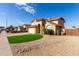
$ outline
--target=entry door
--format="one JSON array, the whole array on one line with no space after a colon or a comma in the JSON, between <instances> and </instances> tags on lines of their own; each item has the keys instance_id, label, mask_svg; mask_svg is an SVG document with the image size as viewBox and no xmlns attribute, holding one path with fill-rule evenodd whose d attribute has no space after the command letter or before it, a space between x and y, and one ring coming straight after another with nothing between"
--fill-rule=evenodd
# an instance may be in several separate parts
<instances>
[{"instance_id":1,"label":"entry door","mask_svg":"<svg viewBox=\"0 0 79 59\"><path fill-rule=\"evenodd\" d=\"M57 35L61 35L61 26L57 26L56 29L56 33Z\"/></svg>"},{"instance_id":2,"label":"entry door","mask_svg":"<svg viewBox=\"0 0 79 59\"><path fill-rule=\"evenodd\" d=\"M38 33L40 33L40 24L38 24Z\"/></svg>"}]
</instances>

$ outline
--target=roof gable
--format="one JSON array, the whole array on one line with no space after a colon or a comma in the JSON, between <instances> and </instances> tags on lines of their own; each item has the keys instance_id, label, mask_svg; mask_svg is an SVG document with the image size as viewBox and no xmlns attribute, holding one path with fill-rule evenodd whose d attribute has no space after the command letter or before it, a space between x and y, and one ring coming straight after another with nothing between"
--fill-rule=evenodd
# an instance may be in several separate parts
<instances>
[{"instance_id":1,"label":"roof gable","mask_svg":"<svg viewBox=\"0 0 79 59\"><path fill-rule=\"evenodd\" d=\"M52 21L63 20L65 22L64 18L60 17L58 18L50 18L47 20Z\"/></svg>"},{"instance_id":2,"label":"roof gable","mask_svg":"<svg viewBox=\"0 0 79 59\"><path fill-rule=\"evenodd\" d=\"M56 26L62 26L62 25L54 23L48 20L46 21Z\"/></svg>"}]
</instances>

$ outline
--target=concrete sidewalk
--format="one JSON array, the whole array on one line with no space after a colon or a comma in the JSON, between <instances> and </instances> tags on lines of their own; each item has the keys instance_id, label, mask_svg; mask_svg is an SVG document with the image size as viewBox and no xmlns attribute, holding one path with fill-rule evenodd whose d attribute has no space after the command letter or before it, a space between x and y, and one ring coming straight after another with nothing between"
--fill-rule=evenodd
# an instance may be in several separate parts
<instances>
[{"instance_id":1,"label":"concrete sidewalk","mask_svg":"<svg viewBox=\"0 0 79 59\"><path fill-rule=\"evenodd\" d=\"M5 31L2 31L0 34L0 56L12 56L12 54L9 43L8 42L7 35Z\"/></svg>"},{"instance_id":2,"label":"concrete sidewalk","mask_svg":"<svg viewBox=\"0 0 79 59\"><path fill-rule=\"evenodd\" d=\"M7 36L12 36L21 35L30 34L27 32L23 32L25 33L7 33Z\"/></svg>"}]
</instances>

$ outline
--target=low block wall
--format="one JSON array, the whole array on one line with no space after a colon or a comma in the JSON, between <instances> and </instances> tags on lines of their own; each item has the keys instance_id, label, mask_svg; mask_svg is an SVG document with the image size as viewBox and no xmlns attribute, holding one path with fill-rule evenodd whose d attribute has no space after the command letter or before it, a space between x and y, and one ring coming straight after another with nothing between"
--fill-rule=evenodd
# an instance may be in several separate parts
<instances>
[{"instance_id":1,"label":"low block wall","mask_svg":"<svg viewBox=\"0 0 79 59\"><path fill-rule=\"evenodd\" d=\"M79 36L79 29L66 29L66 35L72 35Z\"/></svg>"}]
</instances>

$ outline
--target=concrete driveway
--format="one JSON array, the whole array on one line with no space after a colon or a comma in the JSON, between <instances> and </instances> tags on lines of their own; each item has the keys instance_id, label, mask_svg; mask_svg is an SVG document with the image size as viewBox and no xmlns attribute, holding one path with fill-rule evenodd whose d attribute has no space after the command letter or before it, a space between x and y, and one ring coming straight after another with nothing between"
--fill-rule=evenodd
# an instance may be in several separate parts
<instances>
[{"instance_id":1,"label":"concrete driveway","mask_svg":"<svg viewBox=\"0 0 79 59\"><path fill-rule=\"evenodd\" d=\"M7 35L5 31L2 31L0 34L0 56L11 56L12 54L9 43L8 42Z\"/></svg>"}]
</instances>

